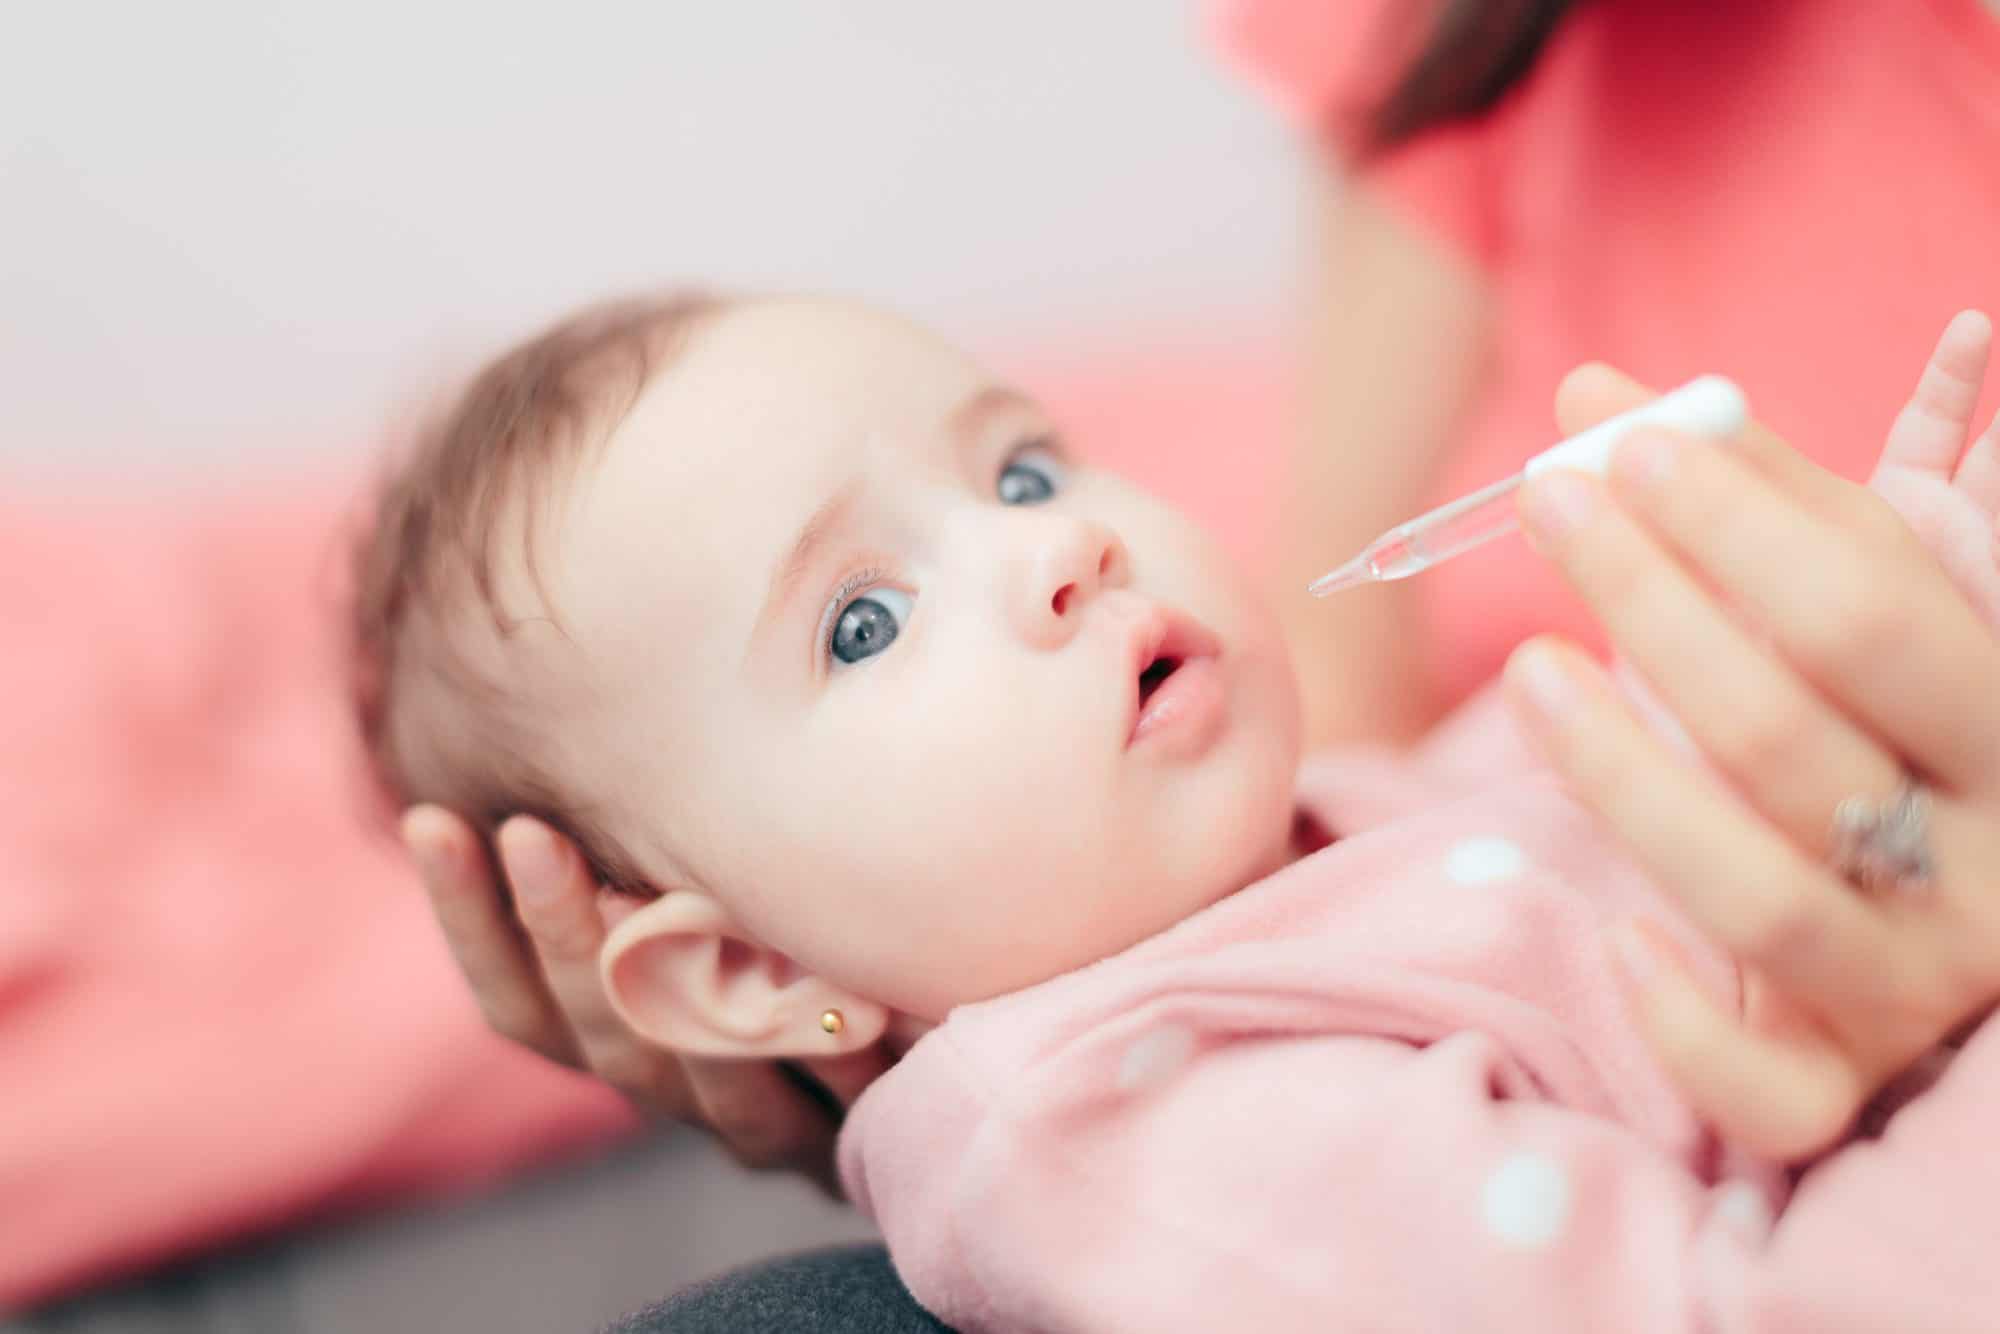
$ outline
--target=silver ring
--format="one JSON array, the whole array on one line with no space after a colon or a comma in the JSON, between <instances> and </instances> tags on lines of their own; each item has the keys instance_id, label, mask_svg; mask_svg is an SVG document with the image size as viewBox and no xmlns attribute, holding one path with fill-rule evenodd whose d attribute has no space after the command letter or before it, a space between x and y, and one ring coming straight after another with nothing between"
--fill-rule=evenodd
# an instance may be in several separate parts
<instances>
[{"instance_id":1,"label":"silver ring","mask_svg":"<svg viewBox=\"0 0 2000 1334\"><path fill-rule=\"evenodd\" d=\"M1841 802L1835 812L1832 863L1836 871L1866 893L1877 893L1890 889L1906 895L1922 893L1930 888L1935 860L1929 845L1930 792L1923 784L1906 775L1895 794L1883 802L1857 796Z\"/></svg>"}]
</instances>

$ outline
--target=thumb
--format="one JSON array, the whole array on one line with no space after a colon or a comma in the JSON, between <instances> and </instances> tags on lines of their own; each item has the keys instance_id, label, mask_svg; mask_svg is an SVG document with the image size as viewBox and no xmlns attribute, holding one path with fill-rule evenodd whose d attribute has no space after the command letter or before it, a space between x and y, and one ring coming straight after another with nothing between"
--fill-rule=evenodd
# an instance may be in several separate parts
<instances>
[{"instance_id":1,"label":"thumb","mask_svg":"<svg viewBox=\"0 0 2000 1334\"><path fill-rule=\"evenodd\" d=\"M1555 416L1558 429L1564 437L1576 434L1613 416L1640 406L1657 397L1658 392L1603 362L1587 362L1570 371L1559 384L1555 397Z\"/></svg>"}]
</instances>

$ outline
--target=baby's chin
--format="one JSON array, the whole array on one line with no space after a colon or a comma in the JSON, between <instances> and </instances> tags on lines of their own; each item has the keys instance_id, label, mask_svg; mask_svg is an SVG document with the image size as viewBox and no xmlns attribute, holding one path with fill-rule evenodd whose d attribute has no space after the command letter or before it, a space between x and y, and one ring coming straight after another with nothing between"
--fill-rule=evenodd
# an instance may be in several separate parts
<instances>
[{"instance_id":1,"label":"baby's chin","mask_svg":"<svg viewBox=\"0 0 2000 1334\"><path fill-rule=\"evenodd\" d=\"M1226 893L1232 893L1291 861L1296 805L1296 783L1303 745L1302 705L1290 659L1281 639L1274 634L1257 663L1253 720L1244 739L1244 750L1229 776L1232 816L1240 823L1249 871Z\"/></svg>"},{"instance_id":2,"label":"baby's chin","mask_svg":"<svg viewBox=\"0 0 2000 1334\"><path fill-rule=\"evenodd\" d=\"M1225 883L1211 902L1227 898L1283 869L1301 855L1297 835L1298 820L1291 785L1288 781L1274 800L1266 805L1262 824L1263 837L1250 845L1245 863L1223 879Z\"/></svg>"},{"instance_id":3,"label":"baby's chin","mask_svg":"<svg viewBox=\"0 0 2000 1334\"><path fill-rule=\"evenodd\" d=\"M1257 830L1257 837L1246 840L1245 859L1221 897L1229 896L1283 869L1301 855L1296 795L1297 745L1285 745L1265 776L1253 814L1244 824Z\"/></svg>"},{"instance_id":4,"label":"baby's chin","mask_svg":"<svg viewBox=\"0 0 2000 1334\"><path fill-rule=\"evenodd\" d=\"M1164 852L1180 854L1181 866L1162 865L1162 876L1185 887L1177 896L1187 916L1228 898L1279 870L1294 860L1295 792L1295 754L1280 738L1264 737L1258 754L1213 775L1220 790L1203 820L1183 822Z\"/></svg>"}]
</instances>

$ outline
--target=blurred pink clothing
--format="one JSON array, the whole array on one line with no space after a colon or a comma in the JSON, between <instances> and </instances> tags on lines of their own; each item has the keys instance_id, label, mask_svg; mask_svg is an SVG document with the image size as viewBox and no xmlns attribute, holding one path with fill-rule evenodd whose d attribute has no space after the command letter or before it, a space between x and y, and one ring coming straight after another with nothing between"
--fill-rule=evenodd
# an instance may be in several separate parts
<instances>
[{"instance_id":1,"label":"blurred pink clothing","mask_svg":"<svg viewBox=\"0 0 2000 1334\"><path fill-rule=\"evenodd\" d=\"M1562 21L1531 75L1488 115L1424 135L1368 169L1365 177L1399 210L1487 274L1497 335L1487 382L1438 485L1439 500L1505 477L1552 439L1552 391L1565 371L1586 360L1606 360L1661 388L1712 370L1738 379L1764 422L1830 469L1863 479L1937 335L1955 310L2000 305L2000 20L1977 0L1754 0L1748 3L1609 0L1578 4ZM1416 20L1434 7L1393 0L1210 0L1216 34L1235 60L1308 132L1326 134L1343 109L1372 102L1406 50L1374 40L1385 22ZM1580 604L1522 543L1502 543L1425 577L1442 671L1458 699L1488 680L1520 639L1547 628L1602 642ZM1989 387L1980 420L2000 408L2000 390Z\"/></svg>"},{"instance_id":2,"label":"blurred pink clothing","mask_svg":"<svg viewBox=\"0 0 2000 1334\"><path fill-rule=\"evenodd\" d=\"M1736 971L1693 937L1546 771L1538 773L1490 695L1406 761L1362 754L1307 765L1300 797L1341 839L1116 957L1025 990L956 1010L860 1099L841 1138L841 1168L853 1198L879 1223L911 1293L962 1334L1026 1331L1663 1331L1966 1331L1995 1325L1992 1239L2000 1228L2000 1160L1990 1141L2000 1098L2000 1027L1988 1024L1931 1090L1898 1110L1882 1140L1851 1145L1806 1176L1788 1203L1776 1168L1726 1151L1695 1121L1632 1026L1596 935L1614 916L1643 912L1680 934L1719 1001L1737 1003Z\"/></svg>"},{"instance_id":3,"label":"blurred pink clothing","mask_svg":"<svg viewBox=\"0 0 2000 1334\"><path fill-rule=\"evenodd\" d=\"M0 603L8 609L0 669L0 754L9 793L0 806L0 1312L109 1271L126 1270L285 1219L374 1203L394 1193L475 1182L626 1128L631 1115L609 1090L563 1072L489 1033L449 957L420 888L388 838L365 829L353 734L340 685L337 522L352 485L199 498L0 505Z\"/></svg>"}]
</instances>

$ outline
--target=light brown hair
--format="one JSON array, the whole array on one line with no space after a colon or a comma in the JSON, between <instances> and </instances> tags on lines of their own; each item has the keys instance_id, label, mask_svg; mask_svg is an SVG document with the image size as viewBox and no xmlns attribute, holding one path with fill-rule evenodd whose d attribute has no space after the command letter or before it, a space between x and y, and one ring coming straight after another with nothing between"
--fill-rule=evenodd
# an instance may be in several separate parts
<instances>
[{"instance_id":1,"label":"light brown hair","mask_svg":"<svg viewBox=\"0 0 2000 1334\"><path fill-rule=\"evenodd\" d=\"M524 683L480 665L466 649L466 634L486 631L503 650L524 623L509 616L498 595L499 563L514 550L539 594L536 541L557 489L617 427L644 388L699 322L723 309L723 299L700 293L676 293L607 303L566 318L488 364L389 467L353 556L351 695L382 814L392 817L414 802L436 802L467 818L490 843L500 823L515 813L534 815L574 839L604 884L645 893L645 877L626 849L554 779L546 760L553 742Z\"/></svg>"}]
</instances>

